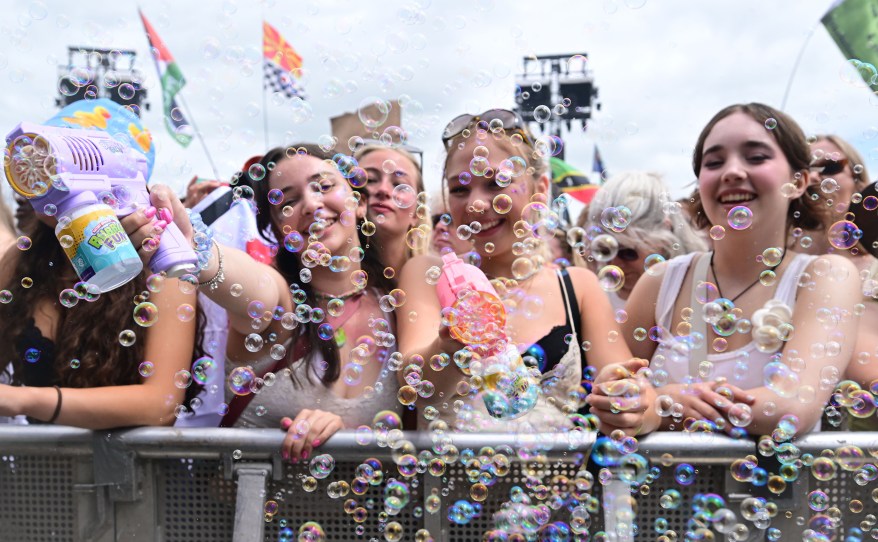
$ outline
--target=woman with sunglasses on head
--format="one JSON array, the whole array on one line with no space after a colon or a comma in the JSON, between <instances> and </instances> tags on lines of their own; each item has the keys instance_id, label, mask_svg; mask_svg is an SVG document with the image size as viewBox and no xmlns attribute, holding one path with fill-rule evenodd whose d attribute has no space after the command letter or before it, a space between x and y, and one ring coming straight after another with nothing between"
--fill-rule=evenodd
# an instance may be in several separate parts
<instances>
[{"instance_id":1,"label":"woman with sunglasses on head","mask_svg":"<svg viewBox=\"0 0 878 542\"><path fill-rule=\"evenodd\" d=\"M394 148L378 144L368 144L356 150L355 156L367 179L366 189L369 220L377 226L376 231L370 242L380 252L383 262L392 269L391 277L399 273L405 262L414 255L426 253L429 248L430 226L425 210L421 211L423 219L418 217L419 195L425 192L419 158L403 148Z\"/></svg>"},{"instance_id":2,"label":"woman with sunglasses on head","mask_svg":"<svg viewBox=\"0 0 878 542\"><path fill-rule=\"evenodd\" d=\"M614 175L597 191L591 203L584 211L585 219L583 223L585 241L580 249L586 252L588 266L596 272L605 266L611 265L620 268L624 279L618 289L607 292L615 310L623 309L636 283L645 271L645 266L691 252L705 250L705 244L692 227L675 202L669 198L669 192L661 177L656 173L633 171Z\"/></svg>"},{"instance_id":3,"label":"woman with sunglasses on head","mask_svg":"<svg viewBox=\"0 0 878 542\"><path fill-rule=\"evenodd\" d=\"M505 337L516 347L531 375L539 380L540 395L533 409L511 422L501 423L491 416L479 396L481 362L471 347L452 339L443 318L435 284L443 261L433 255L413 258L403 270L400 287L408 294L406 308L411 317L400 319L400 345L404 358L400 378L420 391L419 405L427 420L440 419L459 430L489 430L542 432L574 428L572 416L584 406L583 374L588 363L597 369L594 388L588 399L605 433L618 429L631 435L652 430L659 421L650 407L655 396L646 380L635 374L646 365L644 360L633 360L623 342L615 340L619 332L608 303L593 273L577 267L564 272L547 263L547 252L543 239L552 234L553 220L545 204L549 182L545 156L539 154L520 117L508 110L491 110L476 116L463 114L447 125L443 138L448 154L445 162L444 181L448 189L448 210L458 235L473 242L473 251L468 257L493 281L506 309ZM617 391L612 403L607 391Z\"/></svg>"},{"instance_id":4,"label":"woman with sunglasses on head","mask_svg":"<svg viewBox=\"0 0 878 542\"><path fill-rule=\"evenodd\" d=\"M350 172L351 159L345 157L336 162L316 144L303 144L271 150L248 170L258 211L256 224L263 238L279 240L274 265L260 264L244 252L213 243L207 267L200 272L201 291L228 312L230 325L227 353L229 412L221 426L252 427L282 427L287 433L281 454L294 462L304 459L338 429L372 424L375 414L387 410L401 412L396 396L396 378L385 366L393 341L392 318L379 307L379 300L391 289L375 250L365 249L367 238L360 229L366 214L366 199L340 171ZM179 227L193 236L191 223L184 219Z\"/></svg>"},{"instance_id":5,"label":"woman with sunglasses on head","mask_svg":"<svg viewBox=\"0 0 878 542\"><path fill-rule=\"evenodd\" d=\"M803 250L813 254L834 253L850 259L858 269L862 284L864 310L859 317L858 341L844 378L858 382L865 389L869 389L873 381L878 380L878 369L874 357L878 351L878 259L871 255L861 241L847 237L856 227L848 226L847 221L864 222L855 216L849 216L853 196L866 188L869 183L869 177L864 161L858 151L845 140L835 135L818 135L810 144L812 159L810 193L830 209L829 232L805 232L797 239L800 246L811 245ZM854 417L851 427L864 429L866 424L873 428L876 424L873 416L870 424Z\"/></svg>"},{"instance_id":6,"label":"woman with sunglasses on head","mask_svg":"<svg viewBox=\"0 0 878 542\"><path fill-rule=\"evenodd\" d=\"M852 314L858 298L856 272L849 260L835 255L816 257L785 250L792 230L797 227L817 228L822 222L821 210L806 194L809 178L810 154L801 128L788 115L763 104L732 105L718 112L700 133L693 155L693 169L699 180L694 209L697 225L710 230L715 251L682 256L659 265L654 273L643 275L628 299L628 320L624 323L625 338L635 354L649 359L664 416L663 427L670 429L715 430L756 435L770 434L778 427L785 436L811 431L817 424L832 389L823 380L844 371L856 341L856 323L850 318L835 315Z\"/></svg>"}]
</instances>

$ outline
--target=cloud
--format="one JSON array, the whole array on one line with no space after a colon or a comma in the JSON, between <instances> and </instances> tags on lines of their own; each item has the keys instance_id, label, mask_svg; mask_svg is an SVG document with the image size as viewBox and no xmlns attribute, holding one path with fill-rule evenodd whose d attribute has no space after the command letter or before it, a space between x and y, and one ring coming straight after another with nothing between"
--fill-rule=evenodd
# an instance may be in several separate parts
<instances>
[{"instance_id":1,"label":"cloud","mask_svg":"<svg viewBox=\"0 0 878 542\"><path fill-rule=\"evenodd\" d=\"M522 57L530 54L587 53L603 105L584 132L575 127L566 137L566 159L589 171L593 144L598 143L609 171L644 169L663 172L676 197L685 194L693 178L689 163L696 135L712 114L729 103L757 100L779 105L794 62L810 30L815 30L794 80L787 109L810 132L838 132L858 145L873 167L878 155L871 119L877 101L865 90L844 80L845 60L818 21L828 2L784 0L768 3L751 0L700 2L678 0L579 2L413 1L358 3L340 2L225 1L217 4L185 0L146 3L142 7L189 80L182 93L223 178L229 179L248 157L264 151L261 52L261 20L269 20L304 57L307 104L297 106L265 96L271 145L314 139L329 132L329 117L354 110L365 97L406 98L403 123L412 127L412 143L426 150L428 189L438 188L442 162L441 129L448 120L461 113L511 106ZM212 175L203 151L198 142L183 150L167 136L161 117L160 89L134 1L106 2L85 0L59 8L42 2L7 4L0 27L0 80L5 84L0 100L0 128L9 132L20 120L41 121L53 115L59 64L67 62L67 45L81 45L136 49L137 67L145 76L151 107L143 119L155 136L158 154L154 179L181 189L192 175Z\"/></svg>"}]
</instances>

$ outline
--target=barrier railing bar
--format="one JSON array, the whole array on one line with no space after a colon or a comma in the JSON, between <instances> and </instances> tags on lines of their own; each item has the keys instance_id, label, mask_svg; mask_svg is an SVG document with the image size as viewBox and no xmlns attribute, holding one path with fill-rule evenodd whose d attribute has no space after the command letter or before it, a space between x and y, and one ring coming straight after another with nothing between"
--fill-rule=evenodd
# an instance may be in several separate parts
<instances>
[{"instance_id":1,"label":"barrier railing bar","mask_svg":"<svg viewBox=\"0 0 878 542\"><path fill-rule=\"evenodd\" d=\"M0 426L0 453L47 455L61 454L71 456L91 454L94 449L94 439L98 438L119 450L129 450L144 458L218 458L234 450L239 450L245 459L270 457L278 453L285 433L277 429L239 429L146 427L108 432L98 432L77 428L58 426ZM671 454L670 461L709 464L723 464L756 452L755 440L734 439L721 435L691 435L673 432L657 432L638 439L638 452L653 461L660 459L662 454ZM570 433L523 435L512 435L500 433L448 433L452 443L459 449L506 445L516 448L524 447L537 448L551 456L563 458L572 452L588 452L594 442L595 434L580 433L572 438ZM878 432L823 432L810 434L792 441L803 453L819 454L823 450L855 445L865 450L878 450ZM344 430L337 433L320 448L323 453L331 453L340 460L361 458L364 453L390 455L390 447L380 447L374 439L365 445L360 444L355 430ZM435 445L432 433L405 431L402 436L413 443L418 450L429 449ZM871 456L865 453L864 462L871 462Z\"/></svg>"}]
</instances>

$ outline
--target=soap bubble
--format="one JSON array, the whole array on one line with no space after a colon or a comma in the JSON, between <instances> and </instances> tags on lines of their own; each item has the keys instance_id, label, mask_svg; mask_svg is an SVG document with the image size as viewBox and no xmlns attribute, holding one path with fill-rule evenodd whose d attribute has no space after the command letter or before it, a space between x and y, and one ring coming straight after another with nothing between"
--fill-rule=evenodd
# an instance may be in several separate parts
<instances>
[{"instance_id":1,"label":"soap bubble","mask_svg":"<svg viewBox=\"0 0 878 542\"><path fill-rule=\"evenodd\" d=\"M142 327L149 327L155 324L158 320L159 312L155 304L148 302L142 302L135 306L133 313L134 322Z\"/></svg>"},{"instance_id":2,"label":"soap bubble","mask_svg":"<svg viewBox=\"0 0 878 542\"><path fill-rule=\"evenodd\" d=\"M360 102L357 112L359 119L368 130L373 130L384 124L387 120L392 106L389 102L377 97L367 97Z\"/></svg>"},{"instance_id":3,"label":"soap bubble","mask_svg":"<svg viewBox=\"0 0 878 542\"><path fill-rule=\"evenodd\" d=\"M619 243L614 237L608 234L602 234L595 237L590 244L590 255L598 262L609 262L615 258L619 249Z\"/></svg>"},{"instance_id":4,"label":"soap bubble","mask_svg":"<svg viewBox=\"0 0 878 542\"><path fill-rule=\"evenodd\" d=\"M314 521L308 521L299 528L297 542L326 542L326 533L320 524Z\"/></svg>"},{"instance_id":5,"label":"soap bubble","mask_svg":"<svg viewBox=\"0 0 878 542\"><path fill-rule=\"evenodd\" d=\"M407 184L400 184L393 189L391 196L395 205L398 207L403 209L411 207L416 202L417 194L413 187Z\"/></svg>"},{"instance_id":6,"label":"soap bubble","mask_svg":"<svg viewBox=\"0 0 878 542\"><path fill-rule=\"evenodd\" d=\"M324 479L328 477L335 467L335 459L329 454L323 454L313 457L309 465L309 470L312 476L318 479Z\"/></svg>"},{"instance_id":7,"label":"soap bubble","mask_svg":"<svg viewBox=\"0 0 878 542\"><path fill-rule=\"evenodd\" d=\"M230 390L237 396L243 396L251 393L251 385L256 378L254 371L249 367L243 366L241 367L237 367L230 372L228 379L228 385Z\"/></svg>"},{"instance_id":8,"label":"soap bubble","mask_svg":"<svg viewBox=\"0 0 878 542\"><path fill-rule=\"evenodd\" d=\"M748 228L751 226L753 218L753 213L748 207L742 206L736 206L731 209L728 214L728 223L730 227L736 230L743 230Z\"/></svg>"},{"instance_id":9,"label":"soap bubble","mask_svg":"<svg viewBox=\"0 0 878 542\"><path fill-rule=\"evenodd\" d=\"M144 361L139 364L138 371L141 376L142 377L146 378L150 376L154 373L155 367L153 362L149 361Z\"/></svg>"},{"instance_id":10,"label":"soap bubble","mask_svg":"<svg viewBox=\"0 0 878 542\"><path fill-rule=\"evenodd\" d=\"M685 463L681 463L675 468L674 475L675 480L681 485L686 486L690 485L695 482L696 473L695 469L692 465Z\"/></svg>"},{"instance_id":11,"label":"soap bubble","mask_svg":"<svg viewBox=\"0 0 878 542\"><path fill-rule=\"evenodd\" d=\"M848 250L855 246L862 236L862 232L855 223L846 220L842 220L831 225L827 231L827 236L828 240L833 247L839 250Z\"/></svg>"},{"instance_id":12,"label":"soap bubble","mask_svg":"<svg viewBox=\"0 0 878 542\"><path fill-rule=\"evenodd\" d=\"M621 289L624 285L625 279L624 272L618 267L611 264L600 269L597 276L600 287L607 292L615 292Z\"/></svg>"},{"instance_id":13,"label":"soap bubble","mask_svg":"<svg viewBox=\"0 0 878 542\"><path fill-rule=\"evenodd\" d=\"M135 333L131 330L123 330L118 337L119 342L122 346L129 347L133 345L136 341L136 337Z\"/></svg>"}]
</instances>

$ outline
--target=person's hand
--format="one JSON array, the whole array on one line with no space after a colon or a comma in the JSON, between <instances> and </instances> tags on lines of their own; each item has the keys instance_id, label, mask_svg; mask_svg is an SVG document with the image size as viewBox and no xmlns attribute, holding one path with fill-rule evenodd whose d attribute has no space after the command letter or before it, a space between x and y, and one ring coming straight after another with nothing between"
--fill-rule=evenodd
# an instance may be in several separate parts
<instances>
[{"instance_id":1,"label":"person's hand","mask_svg":"<svg viewBox=\"0 0 878 542\"><path fill-rule=\"evenodd\" d=\"M755 397L736 386L728 384L723 378L713 381L688 384L674 384L663 386L657 391L661 394L670 396L675 402L682 405L682 416L684 420L688 418L710 421L726 432L730 432L734 427L729 421L729 411L738 403L753 405L755 401Z\"/></svg>"},{"instance_id":2,"label":"person's hand","mask_svg":"<svg viewBox=\"0 0 878 542\"><path fill-rule=\"evenodd\" d=\"M122 227L137 251L145 267L149 263L158 247L161 237L168 224L162 217L156 207L141 208L130 214L120 219Z\"/></svg>"},{"instance_id":3,"label":"person's hand","mask_svg":"<svg viewBox=\"0 0 878 542\"><path fill-rule=\"evenodd\" d=\"M177 225L186 238L191 242L194 232L186 210L182 203L176 194L167 186L158 184L150 187L150 201L153 207L157 208L157 215L159 219L167 223L173 223Z\"/></svg>"},{"instance_id":4,"label":"person's hand","mask_svg":"<svg viewBox=\"0 0 878 542\"><path fill-rule=\"evenodd\" d=\"M202 180L199 182L199 176L194 176L190 181L188 185L184 202L185 208L191 208L196 205L215 189L223 185L222 182L215 180Z\"/></svg>"},{"instance_id":5,"label":"person's hand","mask_svg":"<svg viewBox=\"0 0 878 542\"><path fill-rule=\"evenodd\" d=\"M647 410L654 402L656 392L646 378L639 374L640 370L648 366L648 360L633 358L625 362L608 365L601 370L596 377L591 392L585 400L591 405L591 412L596 415L600 422L600 430L605 434L609 434L619 429L629 436L652 431L658 426L658 418L649 415Z\"/></svg>"},{"instance_id":6,"label":"person's hand","mask_svg":"<svg viewBox=\"0 0 878 542\"><path fill-rule=\"evenodd\" d=\"M300 460L307 460L314 449L322 444L337 431L345 427L341 419L337 414L320 410L303 409L294 419L287 417L281 418L281 428L285 430L287 434L282 444L281 451L282 457L296 463Z\"/></svg>"}]
</instances>

